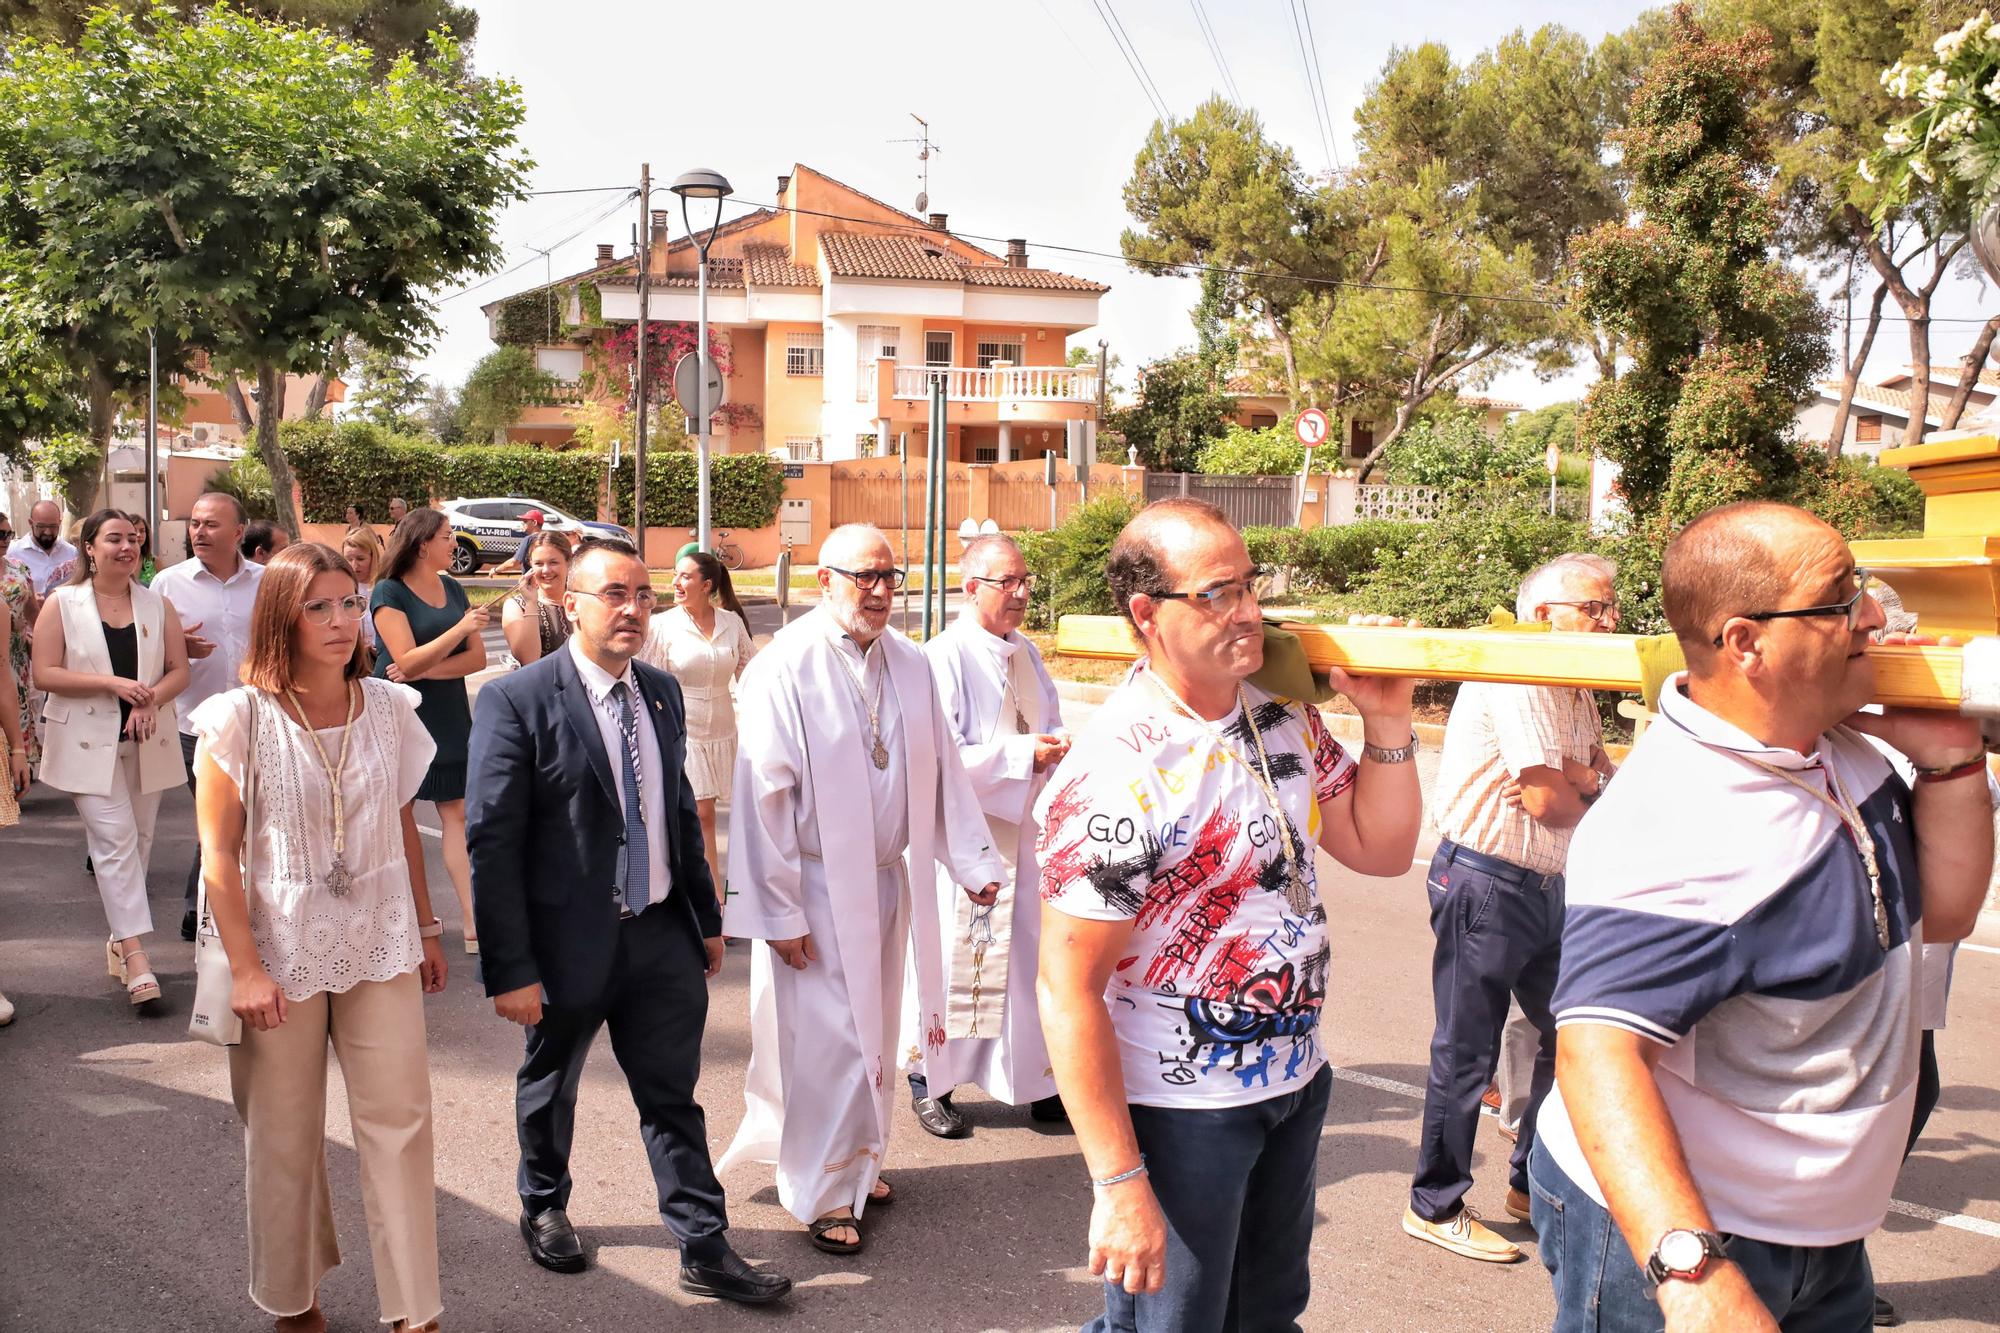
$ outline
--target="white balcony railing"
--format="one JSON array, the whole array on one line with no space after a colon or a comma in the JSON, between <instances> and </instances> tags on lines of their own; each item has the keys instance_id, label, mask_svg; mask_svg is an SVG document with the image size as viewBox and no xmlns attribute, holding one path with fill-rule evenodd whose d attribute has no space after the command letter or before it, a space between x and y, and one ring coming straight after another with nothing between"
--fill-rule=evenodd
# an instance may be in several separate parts
<instances>
[{"instance_id":1,"label":"white balcony railing","mask_svg":"<svg viewBox=\"0 0 2000 1333\"><path fill-rule=\"evenodd\" d=\"M1097 368L1045 366L977 368L973 367L897 366L894 372L894 397L901 399L929 397L933 381L942 381L949 401L996 402L1007 400L1033 400L1094 403L1099 393Z\"/></svg>"}]
</instances>

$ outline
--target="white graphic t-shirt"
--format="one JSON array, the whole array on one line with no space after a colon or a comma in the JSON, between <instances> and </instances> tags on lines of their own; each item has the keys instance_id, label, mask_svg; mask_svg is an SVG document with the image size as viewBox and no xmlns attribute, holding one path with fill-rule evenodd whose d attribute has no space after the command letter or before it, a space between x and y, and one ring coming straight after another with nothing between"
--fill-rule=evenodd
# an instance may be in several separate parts
<instances>
[{"instance_id":1,"label":"white graphic t-shirt","mask_svg":"<svg viewBox=\"0 0 2000 1333\"><path fill-rule=\"evenodd\" d=\"M1290 874L1281 827L1260 780L1257 744L1241 707L1222 723L1202 722L1182 711L1141 667L1092 716L1049 782L1037 808L1043 900L1059 911L1084 919L1134 921L1130 955L1118 961L1107 990L1129 1103L1192 1108L1248 1104L1299 1089L1325 1063L1316 1034L1329 968L1324 915L1314 887L1306 913L1295 912L1284 891ZM1306 885L1314 885L1313 851L1321 832L1320 805L1344 792L1355 779L1355 763L1327 731L1317 709L1244 687Z\"/></svg>"}]
</instances>

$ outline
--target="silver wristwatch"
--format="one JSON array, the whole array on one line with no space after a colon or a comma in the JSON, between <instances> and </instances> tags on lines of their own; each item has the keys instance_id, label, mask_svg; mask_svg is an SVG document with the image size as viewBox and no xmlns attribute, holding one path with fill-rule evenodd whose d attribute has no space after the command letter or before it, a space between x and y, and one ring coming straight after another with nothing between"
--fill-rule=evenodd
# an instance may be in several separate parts
<instances>
[{"instance_id":1,"label":"silver wristwatch","mask_svg":"<svg viewBox=\"0 0 2000 1333\"><path fill-rule=\"evenodd\" d=\"M1383 764L1398 764L1410 761L1415 755L1418 745L1416 737L1412 734L1411 739L1403 746L1391 748L1376 746L1363 741L1363 754L1366 759Z\"/></svg>"},{"instance_id":2,"label":"silver wristwatch","mask_svg":"<svg viewBox=\"0 0 2000 1333\"><path fill-rule=\"evenodd\" d=\"M1672 1229L1661 1236L1645 1265L1646 1276L1656 1285L1669 1280L1697 1281L1713 1261L1727 1259L1722 1237L1711 1231L1688 1229Z\"/></svg>"}]
</instances>

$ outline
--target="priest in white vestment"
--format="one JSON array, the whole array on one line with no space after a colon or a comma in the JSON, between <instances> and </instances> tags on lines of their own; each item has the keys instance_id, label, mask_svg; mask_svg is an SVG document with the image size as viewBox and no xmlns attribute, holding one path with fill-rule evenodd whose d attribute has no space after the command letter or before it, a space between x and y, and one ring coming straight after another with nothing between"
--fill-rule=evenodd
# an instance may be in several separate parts
<instances>
[{"instance_id":1,"label":"priest in white vestment","mask_svg":"<svg viewBox=\"0 0 2000 1333\"><path fill-rule=\"evenodd\" d=\"M914 944L916 984L926 1012L937 1012L940 1044L945 995L933 867L942 863L973 901L990 906L1009 876L966 778L921 650L886 625L901 577L886 538L874 528L852 524L832 532L819 552L820 608L779 632L741 677L725 934L769 942L752 957L752 1053L746 1079L746 1116L718 1171L749 1160L774 1162L780 1203L808 1227L814 1245L833 1254L859 1251L864 1207L895 1197L879 1174L889 1138L906 951Z\"/></svg>"},{"instance_id":2,"label":"priest in white vestment","mask_svg":"<svg viewBox=\"0 0 2000 1333\"><path fill-rule=\"evenodd\" d=\"M1036 647L1019 633L1033 586L1020 548L1006 536L989 535L969 541L959 561L964 593L963 610L947 630L924 646L952 738L985 814L995 846L1012 871L996 904L985 908L970 902L942 870L936 879L940 953L947 985L943 1050L925 1050L929 1015L906 986L901 1044L919 1125L940 1138L960 1138L971 1131L950 1098L958 1085L975 1084L1005 1104L1029 1105L1034 1119L1051 1123L1064 1119L1039 1022L1035 983L1040 934L1040 896L1033 805L1054 766L1069 749L1056 690Z\"/></svg>"}]
</instances>

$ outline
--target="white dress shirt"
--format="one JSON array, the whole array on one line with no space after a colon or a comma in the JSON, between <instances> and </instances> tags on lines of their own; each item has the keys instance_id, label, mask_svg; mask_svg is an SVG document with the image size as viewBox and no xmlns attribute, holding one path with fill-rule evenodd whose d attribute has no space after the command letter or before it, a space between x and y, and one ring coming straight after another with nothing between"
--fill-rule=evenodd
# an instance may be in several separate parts
<instances>
[{"instance_id":1,"label":"white dress shirt","mask_svg":"<svg viewBox=\"0 0 2000 1333\"><path fill-rule=\"evenodd\" d=\"M624 813L626 796L623 787L621 752L624 741L619 703L610 693L619 679L627 682L632 694L638 749L637 760L647 844L649 877L648 905L660 903L668 896L672 885L664 794L667 777L648 701L639 692L629 666L617 677L612 677L583 653L578 636L571 636L567 646L586 691L609 762L613 785Z\"/></svg>"},{"instance_id":2,"label":"white dress shirt","mask_svg":"<svg viewBox=\"0 0 2000 1333\"><path fill-rule=\"evenodd\" d=\"M207 700L240 685L239 668L248 651L252 608L265 567L238 556L239 568L227 580L215 577L198 558L190 558L157 573L151 589L173 605L183 630L199 624L196 634L216 645L205 658L190 658L190 683L176 702L184 733L193 734L186 720Z\"/></svg>"},{"instance_id":3,"label":"white dress shirt","mask_svg":"<svg viewBox=\"0 0 2000 1333\"><path fill-rule=\"evenodd\" d=\"M23 565L27 569L37 597L45 597L58 580L59 575L78 558L78 548L60 537L50 550L44 551L29 534L17 538L8 549L8 558Z\"/></svg>"}]
</instances>

